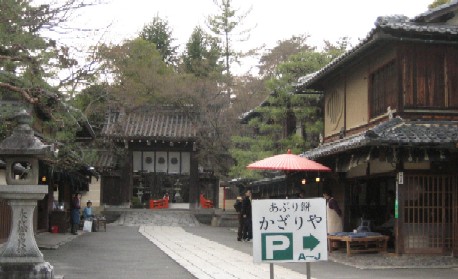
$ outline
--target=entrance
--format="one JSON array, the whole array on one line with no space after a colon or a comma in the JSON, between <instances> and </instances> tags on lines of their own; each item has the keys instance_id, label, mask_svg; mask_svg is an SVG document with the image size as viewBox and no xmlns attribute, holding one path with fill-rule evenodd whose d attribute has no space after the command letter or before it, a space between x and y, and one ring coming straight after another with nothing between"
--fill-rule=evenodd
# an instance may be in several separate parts
<instances>
[{"instance_id":1,"label":"entrance","mask_svg":"<svg viewBox=\"0 0 458 279\"><path fill-rule=\"evenodd\" d=\"M404 185L400 185L401 197L402 201L400 211L400 218L402 218L401 231L403 238L404 253L421 253L450 255L451 254L458 255L457 247L458 237L457 233L458 211L458 188L456 175L436 175L410 174L405 176Z\"/></svg>"},{"instance_id":2,"label":"entrance","mask_svg":"<svg viewBox=\"0 0 458 279\"><path fill-rule=\"evenodd\" d=\"M134 175L133 188L133 200L137 200L141 204L148 205L148 201L151 199L162 199L166 192L168 193L170 198L170 202L179 202L189 203L189 176L183 175L175 175L163 173L151 173L139 172Z\"/></svg>"}]
</instances>

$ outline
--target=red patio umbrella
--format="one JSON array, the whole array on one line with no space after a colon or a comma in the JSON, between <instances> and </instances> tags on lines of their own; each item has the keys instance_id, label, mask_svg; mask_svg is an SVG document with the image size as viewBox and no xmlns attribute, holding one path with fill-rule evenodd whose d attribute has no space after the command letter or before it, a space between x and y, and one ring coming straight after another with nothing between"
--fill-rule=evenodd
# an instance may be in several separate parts
<instances>
[{"instance_id":1,"label":"red patio umbrella","mask_svg":"<svg viewBox=\"0 0 458 279\"><path fill-rule=\"evenodd\" d=\"M307 171L330 172L331 169L321 164L314 161L298 155L292 154L289 148L287 154L281 154L266 158L252 163L247 166L248 169L269 170L297 171Z\"/></svg>"}]
</instances>

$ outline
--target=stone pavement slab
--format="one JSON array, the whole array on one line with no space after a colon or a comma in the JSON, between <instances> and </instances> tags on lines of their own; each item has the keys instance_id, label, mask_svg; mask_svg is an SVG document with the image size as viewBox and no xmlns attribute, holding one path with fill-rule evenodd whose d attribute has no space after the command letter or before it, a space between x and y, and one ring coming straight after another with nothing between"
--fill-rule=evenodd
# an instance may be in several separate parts
<instances>
[{"instance_id":1,"label":"stone pavement slab","mask_svg":"<svg viewBox=\"0 0 458 279\"><path fill-rule=\"evenodd\" d=\"M142 226L139 231L147 238L173 259L179 263L186 262L186 266L191 265L191 268L187 267L190 272L198 278L207 279L242 278L247 279L261 279L270 277L270 268L268 263L254 264L251 256L218 243L187 232L182 227L156 226ZM292 271L287 270L279 266L274 270L275 278L282 279L295 279L303 278L302 274Z\"/></svg>"}]
</instances>

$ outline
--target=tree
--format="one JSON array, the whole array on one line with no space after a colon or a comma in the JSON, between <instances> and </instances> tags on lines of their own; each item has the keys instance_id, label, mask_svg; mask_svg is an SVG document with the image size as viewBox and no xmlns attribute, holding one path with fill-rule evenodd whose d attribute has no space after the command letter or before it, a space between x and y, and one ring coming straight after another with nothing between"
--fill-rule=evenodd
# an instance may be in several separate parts
<instances>
[{"instance_id":1,"label":"tree","mask_svg":"<svg viewBox=\"0 0 458 279\"><path fill-rule=\"evenodd\" d=\"M96 4L82 0L68 0L64 2L53 1L49 4L39 5L30 0L5 0L0 2L0 11L2 15L0 22L0 101L6 100L32 104L35 111L42 121L40 127L44 142L61 144L59 155L67 154L58 158L56 164L63 168L76 166L78 164L66 165L69 157L74 158L73 163L81 161L82 155L76 153L81 149L75 142L75 137L83 117L78 111L74 110L65 103L65 99L60 90L63 86L78 82L75 77L62 80L59 75L62 71L78 66L77 60L72 58L68 47L52 39L53 31L58 31L60 26L66 22L72 14L85 7ZM10 133L4 129L9 129L8 119L13 115L2 114L0 136L5 137Z\"/></svg>"},{"instance_id":2,"label":"tree","mask_svg":"<svg viewBox=\"0 0 458 279\"><path fill-rule=\"evenodd\" d=\"M264 77L269 78L273 77L277 70L277 66L282 63L286 61L292 55L302 52L315 49L307 44L307 40L309 37L309 35L301 35L299 36L293 36L290 38L285 40L277 41L277 45L271 50L265 54L261 56L259 70L259 74Z\"/></svg>"},{"instance_id":3,"label":"tree","mask_svg":"<svg viewBox=\"0 0 458 279\"><path fill-rule=\"evenodd\" d=\"M45 13L47 8L43 7L34 7L30 5L30 1L20 1L9 0L1 2L0 6L2 17L0 21L0 67L2 70L0 73L0 85L2 93L13 95L18 94L29 103L36 103L38 99L33 90L39 88L49 87L45 80L46 76L46 72L44 68L49 62L51 56L56 57L57 51L54 46L52 41L44 38L39 35L40 29L45 23L40 15Z\"/></svg>"},{"instance_id":4,"label":"tree","mask_svg":"<svg viewBox=\"0 0 458 279\"><path fill-rule=\"evenodd\" d=\"M70 56L69 47L60 44L50 37L74 12L88 6L96 4L82 0L68 0L59 5L44 4L35 6L31 0L5 0L0 3L0 9L2 16L0 20L0 69L0 88L4 94L19 94L22 99L30 103L38 103L42 97L47 98L43 91L57 91L63 86L76 82L79 77L69 77L63 81L59 76L63 69L69 69L77 66L78 62ZM86 74L79 70L79 75ZM53 80L53 86L48 82ZM42 34L47 34L47 37Z\"/></svg>"},{"instance_id":5,"label":"tree","mask_svg":"<svg viewBox=\"0 0 458 279\"><path fill-rule=\"evenodd\" d=\"M145 103L157 102L174 93L173 89L173 82L174 72L173 68L165 63L160 53L156 48L155 43L139 38L127 41L120 45L103 45L99 47L98 60L104 75L110 82L108 92L110 92L110 100L126 105L134 106Z\"/></svg>"},{"instance_id":6,"label":"tree","mask_svg":"<svg viewBox=\"0 0 458 279\"><path fill-rule=\"evenodd\" d=\"M429 5L428 6L428 7L430 10L435 8L441 5L443 5L451 2L451 0L434 0L434 2Z\"/></svg>"},{"instance_id":7,"label":"tree","mask_svg":"<svg viewBox=\"0 0 458 279\"><path fill-rule=\"evenodd\" d=\"M303 46L303 51L288 56L287 60L276 65L267 84L267 88L272 93L261 105L255 108L250 117L246 117L248 123L241 129L241 133L232 137L233 145L230 152L237 163L231 168L230 173L232 177L259 177L260 173L247 170L246 166L252 162L276 154L285 153L287 149L291 149L296 154L308 149L317 145L319 140L319 134L322 130L321 109L322 96L315 94L294 94L294 85L299 77L315 72L323 67L345 50L347 39L344 38L335 45L329 43L321 53L311 47ZM271 57L283 57L276 54ZM272 50L279 51L278 47Z\"/></svg>"},{"instance_id":8,"label":"tree","mask_svg":"<svg viewBox=\"0 0 458 279\"><path fill-rule=\"evenodd\" d=\"M219 59L222 51L218 45L218 40L206 34L200 26L196 26L190 38L187 42L185 52L182 56L183 65L185 73L191 73L199 77L208 77L213 75L220 76L222 69Z\"/></svg>"},{"instance_id":9,"label":"tree","mask_svg":"<svg viewBox=\"0 0 458 279\"><path fill-rule=\"evenodd\" d=\"M70 100L70 104L81 111L87 118L96 133L101 130L105 121L105 114L100 112L106 111L109 104L109 94L107 91L109 87L107 84L95 84L84 89L78 94Z\"/></svg>"},{"instance_id":10,"label":"tree","mask_svg":"<svg viewBox=\"0 0 458 279\"><path fill-rule=\"evenodd\" d=\"M173 46L173 41L175 40L172 35L172 30L167 20L163 19L158 16L155 16L152 22L144 26L142 30L139 35L141 38L154 44L161 55L165 63L169 65L175 65L177 61L176 57L177 53L177 46Z\"/></svg>"},{"instance_id":11,"label":"tree","mask_svg":"<svg viewBox=\"0 0 458 279\"><path fill-rule=\"evenodd\" d=\"M223 55L225 62L225 70L228 84L230 84L231 74L231 70L230 66L232 62L236 62L239 55L233 47L233 43L236 41L244 41L248 39L250 29L239 30L248 14L250 13L251 9L245 12L239 12L239 10L233 9L231 0L213 0L218 9L219 14L207 17L207 26L214 35L220 39L223 45Z\"/></svg>"}]
</instances>

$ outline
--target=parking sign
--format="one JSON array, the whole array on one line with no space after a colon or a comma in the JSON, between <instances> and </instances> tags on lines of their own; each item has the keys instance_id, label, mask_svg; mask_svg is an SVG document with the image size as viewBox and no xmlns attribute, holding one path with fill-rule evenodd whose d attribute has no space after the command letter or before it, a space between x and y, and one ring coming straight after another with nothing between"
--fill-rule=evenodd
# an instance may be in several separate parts
<instances>
[{"instance_id":1,"label":"parking sign","mask_svg":"<svg viewBox=\"0 0 458 279\"><path fill-rule=\"evenodd\" d=\"M297 199L253 200L252 206L253 248L253 254L254 262L313 262L327 259L326 201L320 197L316 199Z\"/></svg>"}]
</instances>

